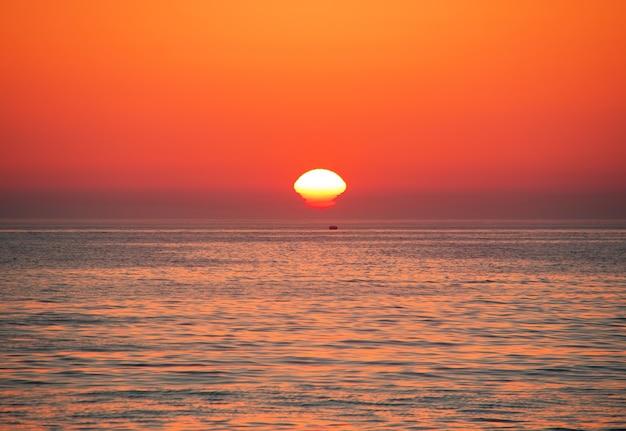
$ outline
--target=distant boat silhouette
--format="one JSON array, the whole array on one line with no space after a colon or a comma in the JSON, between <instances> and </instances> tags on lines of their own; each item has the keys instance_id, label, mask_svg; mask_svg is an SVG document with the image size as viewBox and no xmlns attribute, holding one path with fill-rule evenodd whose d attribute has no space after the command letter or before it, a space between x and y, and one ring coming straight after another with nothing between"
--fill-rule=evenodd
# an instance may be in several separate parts
<instances>
[{"instance_id":1,"label":"distant boat silhouette","mask_svg":"<svg viewBox=\"0 0 626 431\"><path fill-rule=\"evenodd\" d=\"M337 230L338 228L338 226L332 225L328 227L330 228L328 229L333 230Z\"/></svg>"}]
</instances>

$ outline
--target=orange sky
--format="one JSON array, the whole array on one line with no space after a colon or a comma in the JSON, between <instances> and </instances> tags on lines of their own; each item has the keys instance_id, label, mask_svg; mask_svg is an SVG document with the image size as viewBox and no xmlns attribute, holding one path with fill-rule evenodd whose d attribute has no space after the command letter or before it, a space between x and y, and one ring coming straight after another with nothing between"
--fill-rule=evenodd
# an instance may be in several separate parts
<instances>
[{"instance_id":1,"label":"orange sky","mask_svg":"<svg viewBox=\"0 0 626 431\"><path fill-rule=\"evenodd\" d=\"M336 207L353 196L397 195L487 193L612 193L618 198L626 193L626 1L392 1L289 0L243 1L51 1L3 0L0 9L0 191L7 194L78 191L121 192L144 191L169 193L180 191L213 194L261 193L302 205L291 184L307 169L322 167L335 170L345 178L349 188Z\"/></svg>"}]
</instances>

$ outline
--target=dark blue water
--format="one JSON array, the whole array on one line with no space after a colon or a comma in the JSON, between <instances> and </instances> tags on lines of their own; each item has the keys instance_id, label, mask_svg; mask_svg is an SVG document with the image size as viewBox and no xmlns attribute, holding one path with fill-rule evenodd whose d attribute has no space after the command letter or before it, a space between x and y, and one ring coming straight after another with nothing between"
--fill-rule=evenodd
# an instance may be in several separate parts
<instances>
[{"instance_id":1,"label":"dark blue water","mask_svg":"<svg viewBox=\"0 0 626 431\"><path fill-rule=\"evenodd\" d=\"M186 224L5 224L0 230L0 426L4 429L96 429L327 430L562 429L613 430L626 428L626 230L616 224L505 224L345 223L335 232L320 224L223 222Z\"/></svg>"}]
</instances>

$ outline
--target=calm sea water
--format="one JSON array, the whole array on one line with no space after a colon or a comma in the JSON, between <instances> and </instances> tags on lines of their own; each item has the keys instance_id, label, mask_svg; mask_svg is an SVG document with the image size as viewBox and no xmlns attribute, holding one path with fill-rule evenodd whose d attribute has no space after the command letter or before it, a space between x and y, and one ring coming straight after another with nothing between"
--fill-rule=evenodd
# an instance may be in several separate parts
<instances>
[{"instance_id":1,"label":"calm sea water","mask_svg":"<svg viewBox=\"0 0 626 431\"><path fill-rule=\"evenodd\" d=\"M530 430L549 429L626 430L626 229L616 225L503 224L343 223L336 232L319 223L222 223L188 225L4 225L0 230L0 429L377 430Z\"/></svg>"}]
</instances>

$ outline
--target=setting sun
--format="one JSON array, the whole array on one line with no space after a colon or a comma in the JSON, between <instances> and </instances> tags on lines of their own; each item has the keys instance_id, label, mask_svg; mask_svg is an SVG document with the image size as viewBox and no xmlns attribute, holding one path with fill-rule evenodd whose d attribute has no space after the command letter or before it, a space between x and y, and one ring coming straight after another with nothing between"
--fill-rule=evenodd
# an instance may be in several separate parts
<instances>
[{"instance_id":1,"label":"setting sun","mask_svg":"<svg viewBox=\"0 0 626 431\"><path fill-rule=\"evenodd\" d=\"M298 178L294 184L295 191L302 196L308 206L319 209L324 209L336 205L335 199L346 190L346 183L339 175L332 171L325 169L315 169L305 173Z\"/></svg>"}]
</instances>

